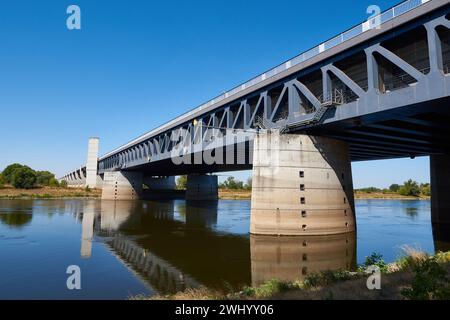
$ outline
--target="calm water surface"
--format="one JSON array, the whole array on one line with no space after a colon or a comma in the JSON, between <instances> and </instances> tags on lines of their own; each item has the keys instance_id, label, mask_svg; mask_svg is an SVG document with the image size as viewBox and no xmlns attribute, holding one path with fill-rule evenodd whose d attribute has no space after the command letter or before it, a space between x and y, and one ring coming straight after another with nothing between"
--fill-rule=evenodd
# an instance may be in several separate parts
<instances>
[{"instance_id":1,"label":"calm water surface","mask_svg":"<svg viewBox=\"0 0 450 320\"><path fill-rule=\"evenodd\" d=\"M132 295L141 294L169 293L201 285L215 288L238 287L250 284L256 285L268 279L277 278L288 280L302 278L311 272L328 269L352 269L373 251L381 252L386 261L393 261L402 254L401 245L410 245L432 253L446 244L434 241L430 220L430 201L360 200L356 201L357 223L357 234L320 237L265 237L249 235L250 201L223 200L210 204L187 203L183 200L124 202L116 202L93 200L0 200L0 299L124 299ZM81 270L81 290L68 290L66 268L71 265L78 265Z\"/></svg>"}]
</instances>

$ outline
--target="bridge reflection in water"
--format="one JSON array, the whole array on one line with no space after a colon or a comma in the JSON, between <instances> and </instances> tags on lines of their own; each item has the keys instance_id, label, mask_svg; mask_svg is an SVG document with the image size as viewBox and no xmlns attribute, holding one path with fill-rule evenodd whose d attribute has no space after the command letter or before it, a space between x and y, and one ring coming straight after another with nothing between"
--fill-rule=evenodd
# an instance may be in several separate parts
<instances>
[{"instance_id":1,"label":"bridge reflection in water","mask_svg":"<svg viewBox=\"0 0 450 320\"><path fill-rule=\"evenodd\" d=\"M223 232L218 226L219 207L218 202L200 203L172 200L163 202L149 201L99 201L69 202L73 207L68 208L82 224L81 249L81 256L88 259L91 255L92 242L94 237L107 245L112 253L138 277L154 291L161 294L172 293L191 287L204 286L215 289L239 288L245 285L258 285L270 279L291 280L303 280L308 274L325 270L350 270L356 267L356 233L327 236L307 236L283 237L251 235L244 233ZM435 244L436 250L441 250L447 244L439 238L440 232L434 228Z\"/></svg>"},{"instance_id":2,"label":"bridge reflection in water","mask_svg":"<svg viewBox=\"0 0 450 320\"><path fill-rule=\"evenodd\" d=\"M237 288L244 285L258 284L265 280L275 278L286 280L300 279L311 272L327 269L347 269L355 266L356 256L356 247L354 235L303 238L299 237L272 237L227 233L217 230L218 202L204 203L189 202L173 200L165 202L143 201L139 202L127 201L116 202L106 201L68 202L75 207L69 209L82 223L81 257L90 258L94 234L106 244L114 255L121 261L139 278L150 286L152 290L161 293L172 293L191 287L205 286L219 290L231 287Z\"/></svg>"}]
</instances>

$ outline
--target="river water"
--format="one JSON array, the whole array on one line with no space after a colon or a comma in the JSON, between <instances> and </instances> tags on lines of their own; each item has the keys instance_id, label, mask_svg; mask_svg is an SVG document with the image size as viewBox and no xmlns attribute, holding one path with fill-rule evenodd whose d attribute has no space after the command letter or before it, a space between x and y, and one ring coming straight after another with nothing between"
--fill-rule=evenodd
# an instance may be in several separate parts
<instances>
[{"instance_id":1,"label":"river water","mask_svg":"<svg viewBox=\"0 0 450 320\"><path fill-rule=\"evenodd\" d=\"M120 202L93 200L0 200L0 299L123 299L139 294L147 295L172 293L189 287L204 286L218 289L239 288L245 285L256 285L273 278L288 280L301 279L312 272L330 269L352 269L373 252L379 252L388 263L402 255L402 246L407 245L432 253L436 250L448 249L446 243L434 241L430 219L430 201L356 200L357 233L323 237L273 237L249 235L250 201L221 200L216 203L187 203L183 200ZM68 290L67 281L74 284L72 274L67 272L68 266L79 266L81 290Z\"/></svg>"}]
</instances>

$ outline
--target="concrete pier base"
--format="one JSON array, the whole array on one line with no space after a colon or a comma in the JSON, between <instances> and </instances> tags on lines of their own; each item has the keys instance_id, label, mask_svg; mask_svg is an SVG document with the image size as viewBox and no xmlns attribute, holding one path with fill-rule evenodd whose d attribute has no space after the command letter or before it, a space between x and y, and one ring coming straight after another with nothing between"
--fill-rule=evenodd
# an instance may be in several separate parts
<instances>
[{"instance_id":1,"label":"concrete pier base","mask_svg":"<svg viewBox=\"0 0 450 320\"><path fill-rule=\"evenodd\" d=\"M187 179L186 194L186 200L205 201L209 201L218 200L218 177L214 175L188 175Z\"/></svg>"},{"instance_id":2,"label":"concrete pier base","mask_svg":"<svg viewBox=\"0 0 450 320\"><path fill-rule=\"evenodd\" d=\"M255 234L278 235L325 235L352 232L356 230L355 222L353 188L351 168L347 143L331 139L301 135L281 135L275 131L260 134L255 138L254 145L251 214L251 222L250 233Z\"/></svg>"},{"instance_id":3,"label":"concrete pier base","mask_svg":"<svg viewBox=\"0 0 450 320\"><path fill-rule=\"evenodd\" d=\"M439 240L450 241L450 160L450 155L431 155L430 160L431 195L431 216L435 237L437 236Z\"/></svg>"},{"instance_id":4,"label":"concrete pier base","mask_svg":"<svg viewBox=\"0 0 450 320\"><path fill-rule=\"evenodd\" d=\"M104 177L102 193L102 200L135 200L140 199L142 193L142 189L143 181L142 173L136 172L116 171L118 172L105 172Z\"/></svg>"}]
</instances>

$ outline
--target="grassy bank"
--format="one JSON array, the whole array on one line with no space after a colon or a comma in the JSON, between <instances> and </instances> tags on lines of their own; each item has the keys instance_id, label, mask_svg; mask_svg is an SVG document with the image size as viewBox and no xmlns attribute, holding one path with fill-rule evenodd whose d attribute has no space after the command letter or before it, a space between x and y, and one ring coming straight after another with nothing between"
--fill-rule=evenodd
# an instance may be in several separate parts
<instances>
[{"instance_id":1,"label":"grassy bank","mask_svg":"<svg viewBox=\"0 0 450 320\"><path fill-rule=\"evenodd\" d=\"M99 198L101 195L101 190L97 189L73 188L46 187L27 189L16 189L12 187L5 187L0 189L0 199L52 199L75 198Z\"/></svg>"},{"instance_id":2,"label":"grassy bank","mask_svg":"<svg viewBox=\"0 0 450 320\"><path fill-rule=\"evenodd\" d=\"M387 199L408 200L428 200L431 198L428 196L422 196L424 195L416 196L408 196L400 195L399 193L389 192L370 192L360 191L356 190L354 194L355 195L355 199Z\"/></svg>"},{"instance_id":3,"label":"grassy bank","mask_svg":"<svg viewBox=\"0 0 450 320\"><path fill-rule=\"evenodd\" d=\"M398 193L390 192L375 192L355 191L355 199L386 199L409 200L428 200L431 198L427 196L403 196ZM219 189L219 199L232 200L238 200L251 199L251 190L243 189Z\"/></svg>"},{"instance_id":4,"label":"grassy bank","mask_svg":"<svg viewBox=\"0 0 450 320\"><path fill-rule=\"evenodd\" d=\"M171 295L148 297L138 296L131 299L174 300L219 300L223 299L238 300L266 299L315 300L338 299L349 300L370 299L397 300L450 299L450 252L437 254L432 256L408 248L408 254L392 264L385 264L379 256L373 255L367 258L365 264L359 267L357 272L341 271L327 271L309 275L302 281L285 282L276 280L271 280L257 287L245 287L235 292L222 292L210 290L203 287L195 289L191 289ZM366 284L368 276L364 271L368 265L377 265L381 270L381 290L368 290Z\"/></svg>"},{"instance_id":5,"label":"grassy bank","mask_svg":"<svg viewBox=\"0 0 450 320\"><path fill-rule=\"evenodd\" d=\"M251 199L251 190L243 189L232 189L234 190L228 189L219 189L219 199L230 200L240 200Z\"/></svg>"}]
</instances>

